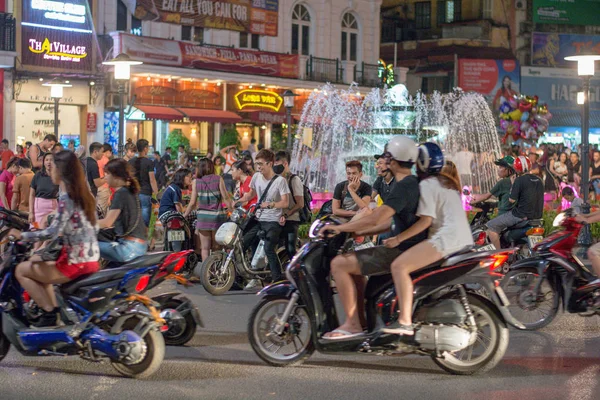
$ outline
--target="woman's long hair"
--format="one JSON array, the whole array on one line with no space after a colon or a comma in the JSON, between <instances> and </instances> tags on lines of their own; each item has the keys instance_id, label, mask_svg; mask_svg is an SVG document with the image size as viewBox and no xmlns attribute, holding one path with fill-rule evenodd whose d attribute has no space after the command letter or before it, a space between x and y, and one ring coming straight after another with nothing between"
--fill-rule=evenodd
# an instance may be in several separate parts
<instances>
[{"instance_id":1,"label":"woman's long hair","mask_svg":"<svg viewBox=\"0 0 600 400\"><path fill-rule=\"evenodd\" d=\"M461 190L461 184L459 175L458 170L454 162L450 161L446 161L446 162L439 175L438 178L444 187L456 190L460 192Z\"/></svg>"},{"instance_id":2,"label":"woman's long hair","mask_svg":"<svg viewBox=\"0 0 600 400\"><path fill-rule=\"evenodd\" d=\"M197 172L197 178L200 179L205 176L214 174L214 166L213 161L207 158L201 158L198 163Z\"/></svg>"},{"instance_id":3,"label":"woman's long hair","mask_svg":"<svg viewBox=\"0 0 600 400\"><path fill-rule=\"evenodd\" d=\"M47 157L53 157L55 160L55 154L50 152L43 155L41 171L42 175L48 176L48 171L46 170L45 161Z\"/></svg>"},{"instance_id":4,"label":"woman's long hair","mask_svg":"<svg viewBox=\"0 0 600 400\"><path fill-rule=\"evenodd\" d=\"M91 224L95 226L97 217L96 210L96 202L88 187L84 172L81 163L77 157L73 152L66 150L62 150L54 155L54 162L69 197L76 205L83 210L86 217Z\"/></svg>"},{"instance_id":5,"label":"woman's long hair","mask_svg":"<svg viewBox=\"0 0 600 400\"><path fill-rule=\"evenodd\" d=\"M171 184L175 185L181 189L185 189L185 177L189 175L192 173L189 169L185 168L180 168L182 169L177 170L174 175Z\"/></svg>"},{"instance_id":6,"label":"woman's long hair","mask_svg":"<svg viewBox=\"0 0 600 400\"><path fill-rule=\"evenodd\" d=\"M129 190L132 194L137 195L140 190L140 186L138 180L134 176L133 169L128 163L128 162L122 159L113 159L106 164L103 170L116 178L124 180Z\"/></svg>"},{"instance_id":7,"label":"woman's long hair","mask_svg":"<svg viewBox=\"0 0 600 400\"><path fill-rule=\"evenodd\" d=\"M242 173L248 176L249 176L253 175L252 171L250 167L245 161L246 160L241 160L236 162L231 166L242 171Z\"/></svg>"}]
</instances>

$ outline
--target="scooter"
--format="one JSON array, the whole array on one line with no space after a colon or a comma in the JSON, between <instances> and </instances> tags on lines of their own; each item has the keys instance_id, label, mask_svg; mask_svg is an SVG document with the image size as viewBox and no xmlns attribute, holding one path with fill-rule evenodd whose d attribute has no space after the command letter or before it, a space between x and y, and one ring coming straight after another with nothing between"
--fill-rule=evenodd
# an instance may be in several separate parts
<instances>
[{"instance_id":1,"label":"scooter","mask_svg":"<svg viewBox=\"0 0 600 400\"><path fill-rule=\"evenodd\" d=\"M2 325L0 336L0 360L5 357L11 345L25 356L68 355L78 355L84 359L96 362L106 360L122 375L135 378L146 378L158 370L164 357L165 343L160 331L167 328L151 300L140 295L154 278L162 274L168 275L177 264L143 267L132 266L103 271L76 279L57 287L65 304L61 309L62 319L66 325L52 328L32 328L25 309L24 291L15 277L15 267L30 256L31 244L14 241L14 237L9 237L9 256L4 261L0 276L0 317Z\"/></svg>"},{"instance_id":2,"label":"scooter","mask_svg":"<svg viewBox=\"0 0 600 400\"><path fill-rule=\"evenodd\" d=\"M587 248L577 246L577 240L583 225L579 223L568 212L558 215L554 223L564 229L552 233L533 248L536 256L513 263L509 272L502 281L502 286L511 302L510 313L529 330L538 330L550 324L558 313L561 301L565 311L587 317L600 314L598 299L600 295L600 280L592 273L591 264L587 259Z\"/></svg>"},{"instance_id":3,"label":"scooter","mask_svg":"<svg viewBox=\"0 0 600 400\"><path fill-rule=\"evenodd\" d=\"M184 217L182 213L176 212L170 212L166 215L160 217L164 228L164 235L163 239L164 247L164 251L173 252L177 252L187 250L193 250L195 246L193 233L194 231L191 227L190 222ZM200 260L196 253L193 252L188 255L188 261L183 272L189 278L197 264Z\"/></svg>"},{"instance_id":4,"label":"scooter","mask_svg":"<svg viewBox=\"0 0 600 400\"><path fill-rule=\"evenodd\" d=\"M259 294L264 297L253 310L248 323L248 337L254 351L266 363L275 366L299 365L316 350L325 353L350 353L388 355L393 356L411 354L430 356L437 365L450 373L468 375L488 371L500 362L508 346L509 334L507 323L523 328L508 312L504 294L494 281L503 276L498 272L513 250L477 252L469 248L451 255L413 274L415 296L413 318L416 323L415 333L412 337L384 334L380 329L394 323L398 318L398 303L391 275L374 276L369 279L365 292L368 329L365 334L341 340L326 339L323 335L339 326L330 281L330 263L346 240L346 234L340 234L331 238L320 238L320 232L326 233L328 224L339 224L334 218L327 217L312 224L309 234L311 238L295 256L287 267L286 274L289 281L275 284L263 289ZM490 300L464 289L464 285L470 283L481 284L492 294Z\"/></svg>"}]
</instances>

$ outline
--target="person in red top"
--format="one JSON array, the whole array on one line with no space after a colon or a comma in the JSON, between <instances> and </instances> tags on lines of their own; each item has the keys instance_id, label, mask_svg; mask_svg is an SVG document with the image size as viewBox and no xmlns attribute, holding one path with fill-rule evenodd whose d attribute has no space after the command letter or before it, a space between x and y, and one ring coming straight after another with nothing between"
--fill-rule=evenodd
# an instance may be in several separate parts
<instances>
[{"instance_id":1,"label":"person in red top","mask_svg":"<svg viewBox=\"0 0 600 400\"><path fill-rule=\"evenodd\" d=\"M9 149L9 142L6 138L1 141L0 148L0 161L1 159L0 171L2 171L8 168L8 164L9 162L15 155L13 151Z\"/></svg>"},{"instance_id":2,"label":"person in red top","mask_svg":"<svg viewBox=\"0 0 600 400\"><path fill-rule=\"evenodd\" d=\"M10 210L13 192L13 185L14 179L19 170L19 157L14 157L8 161L4 170L0 175L0 206Z\"/></svg>"},{"instance_id":3,"label":"person in red top","mask_svg":"<svg viewBox=\"0 0 600 400\"><path fill-rule=\"evenodd\" d=\"M240 160L242 161L235 162L232 167L232 176L234 180L238 182L234 195L234 202L237 202L245 193L250 192L250 183L252 179L252 174L247 164L244 160ZM257 200L256 196L248 202L244 207L247 211Z\"/></svg>"}]
</instances>

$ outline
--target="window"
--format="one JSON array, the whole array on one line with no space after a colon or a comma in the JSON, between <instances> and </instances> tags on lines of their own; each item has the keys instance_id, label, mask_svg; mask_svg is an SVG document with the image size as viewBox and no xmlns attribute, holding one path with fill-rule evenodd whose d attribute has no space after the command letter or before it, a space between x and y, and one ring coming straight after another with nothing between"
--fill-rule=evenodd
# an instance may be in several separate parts
<instances>
[{"instance_id":1,"label":"window","mask_svg":"<svg viewBox=\"0 0 600 400\"><path fill-rule=\"evenodd\" d=\"M437 1L437 13L438 25L446 23L450 23L461 20L461 0L452 0L448 1Z\"/></svg>"},{"instance_id":2,"label":"window","mask_svg":"<svg viewBox=\"0 0 600 400\"><path fill-rule=\"evenodd\" d=\"M341 56L342 61L357 61L358 43L358 36L359 30L357 21L354 15L350 13L345 13L342 19Z\"/></svg>"},{"instance_id":3,"label":"window","mask_svg":"<svg viewBox=\"0 0 600 400\"><path fill-rule=\"evenodd\" d=\"M303 4L299 4L294 7L292 18L292 31L291 50L292 54L310 55L310 32L311 18L307 8Z\"/></svg>"},{"instance_id":4,"label":"window","mask_svg":"<svg viewBox=\"0 0 600 400\"><path fill-rule=\"evenodd\" d=\"M117 0L117 31L125 31L125 33L128 29L128 11L126 5L121 0Z\"/></svg>"},{"instance_id":5,"label":"window","mask_svg":"<svg viewBox=\"0 0 600 400\"><path fill-rule=\"evenodd\" d=\"M204 29L199 27L186 26L184 25L181 32L181 41L189 41L201 44L204 42Z\"/></svg>"},{"instance_id":6,"label":"window","mask_svg":"<svg viewBox=\"0 0 600 400\"><path fill-rule=\"evenodd\" d=\"M260 36L256 34L252 34L243 32L240 33L239 47L242 48L260 49Z\"/></svg>"},{"instance_id":7,"label":"window","mask_svg":"<svg viewBox=\"0 0 600 400\"><path fill-rule=\"evenodd\" d=\"M415 5L415 19L416 29L431 29L431 2L416 2Z\"/></svg>"},{"instance_id":8,"label":"window","mask_svg":"<svg viewBox=\"0 0 600 400\"><path fill-rule=\"evenodd\" d=\"M435 76L431 77L422 77L422 92L425 94L432 94L436 91L446 93L450 91L450 78L447 76Z\"/></svg>"},{"instance_id":9,"label":"window","mask_svg":"<svg viewBox=\"0 0 600 400\"><path fill-rule=\"evenodd\" d=\"M493 9L493 0L482 0L482 18L485 19L492 19Z\"/></svg>"}]
</instances>

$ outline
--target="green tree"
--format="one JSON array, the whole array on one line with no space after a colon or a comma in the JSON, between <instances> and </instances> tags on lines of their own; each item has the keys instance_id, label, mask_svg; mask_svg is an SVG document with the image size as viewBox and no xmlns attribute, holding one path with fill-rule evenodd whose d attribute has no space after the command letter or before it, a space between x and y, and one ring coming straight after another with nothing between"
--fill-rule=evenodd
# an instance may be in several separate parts
<instances>
[{"instance_id":1,"label":"green tree","mask_svg":"<svg viewBox=\"0 0 600 400\"><path fill-rule=\"evenodd\" d=\"M221 133L220 138L220 142L217 146L221 149L235 144L238 148L241 146L237 129L233 128L227 128Z\"/></svg>"},{"instance_id":2,"label":"green tree","mask_svg":"<svg viewBox=\"0 0 600 400\"><path fill-rule=\"evenodd\" d=\"M175 129L171 131L167 137L166 143L166 147L169 147L175 151L177 151L177 148L182 144L188 151L190 147L190 142L188 138L184 135L181 129Z\"/></svg>"}]
</instances>

